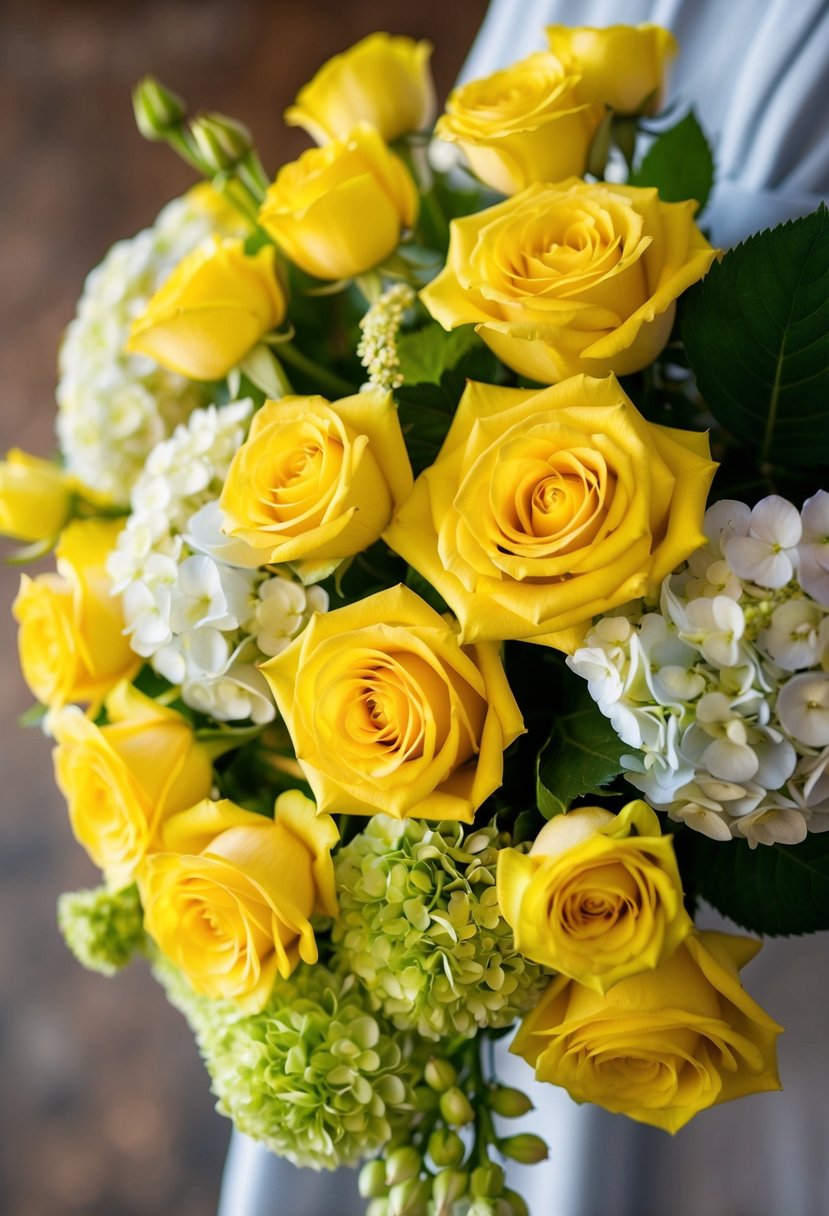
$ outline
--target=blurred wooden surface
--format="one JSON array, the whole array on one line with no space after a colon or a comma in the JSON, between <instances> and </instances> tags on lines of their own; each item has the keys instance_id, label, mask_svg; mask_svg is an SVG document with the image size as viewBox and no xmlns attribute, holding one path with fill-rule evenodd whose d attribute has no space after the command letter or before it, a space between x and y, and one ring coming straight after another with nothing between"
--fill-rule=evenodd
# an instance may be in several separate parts
<instances>
[{"instance_id":1,"label":"blurred wooden surface","mask_svg":"<svg viewBox=\"0 0 829 1216\"><path fill-rule=\"evenodd\" d=\"M304 134L282 128L280 113L323 60L376 28L432 39L439 96L452 84L486 6L484 0L449 5L443 0L318 0L307 4L270 0L143 0L137 3L22 0L0 2L0 253L0 452L15 444L42 455L52 450L54 369L60 332L71 317L85 275L113 242L150 223L164 202L191 184L192 176L166 149L144 143L133 127L130 85L151 71L198 107L219 109L250 124L270 170L307 146ZM0 572L0 770L3 790L0 839L0 1214L11 1216L213 1216L229 1125L213 1113L207 1080L186 1026L139 963L114 981L85 973L66 952L55 927L55 901L60 891L95 884L97 875L70 834L62 801L52 782L48 745L38 731L20 731L15 718L32 702L17 671L9 608L19 575L5 567Z\"/></svg>"}]
</instances>

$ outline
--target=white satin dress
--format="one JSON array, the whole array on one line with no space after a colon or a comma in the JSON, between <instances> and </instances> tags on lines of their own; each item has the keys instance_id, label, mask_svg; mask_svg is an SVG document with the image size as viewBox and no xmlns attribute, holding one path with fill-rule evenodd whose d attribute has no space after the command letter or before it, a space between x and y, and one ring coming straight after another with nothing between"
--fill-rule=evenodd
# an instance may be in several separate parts
<instances>
[{"instance_id":1,"label":"white satin dress","mask_svg":"<svg viewBox=\"0 0 829 1216\"><path fill-rule=\"evenodd\" d=\"M552 1156L543 1166L508 1168L509 1184L526 1197L534 1216L829 1216L829 932L798 939L770 939L743 977L748 990L786 1030L779 1044L784 1093L760 1094L704 1112L675 1137L591 1107L576 1105L564 1091L534 1081L531 1070L499 1043L498 1064L501 1079L528 1090L537 1109L523 1120L510 1121L510 1130L537 1130L549 1140ZM650 21L672 29L682 48L671 75L670 97L693 106L715 148L719 177L703 219L714 243L725 247L756 231L812 211L829 192L829 0L493 0L460 79L481 77L544 46L543 27L551 23L600 26ZM319 1175L295 1169L245 1137L233 1133L218 1216L362 1216L366 1204L356 1194L356 1176L351 1170ZM724 927L715 913L700 918L703 927Z\"/></svg>"}]
</instances>

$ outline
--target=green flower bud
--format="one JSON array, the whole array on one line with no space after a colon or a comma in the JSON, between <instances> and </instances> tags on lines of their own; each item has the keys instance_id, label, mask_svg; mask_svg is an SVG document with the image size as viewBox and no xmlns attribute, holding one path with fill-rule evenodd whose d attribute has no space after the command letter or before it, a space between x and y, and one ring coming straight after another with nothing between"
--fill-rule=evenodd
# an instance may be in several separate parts
<instances>
[{"instance_id":1,"label":"green flower bud","mask_svg":"<svg viewBox=\"0 0 829 1216\"><path fill-rule=\"evenodd\" d=\"M389 1216L426 1216L428 1203L430 1195L430 1186L427 1180L413 1178L394 1186L389 1193Z\"/></svg>"},{"instance_id":2,"label":"green flower bud","mask_svg":"<svg viewBox=\"0 0 829 1216\"><path fill-rule=\"evenodd\" d=\"M501 1195L505 1182L505 1172L501 1166L492 1162L477 1168L472 1172L470 1183L470 1194L476 1198L496 1198Z\"/></svg>"},{"instance_id":3,"label":"green flower bud","mask_svg":"<svg viewBox=\"0 0 829 1216\"><path fill-rule=\"evenodd\" d=\"M202 158L209 171L217 173L229 170L239 163L252 148L252 137L250 131L242 124L217 112L197 118L191 122L190 127L195 143Z\"/></svg>"},{"instance_id":4,"label":"green flower bud","mask_svg":"<svg viewBox=\"0 0 829 1216\"><path fill-rule=\"evenodd\" d=\"M369 1204L366 1210L366 1216L390 1216L391 1211L388 1198L382 1197L375 1197Z\"/></svg>"},{"instance_id":5,"label":"green flower bud","mask_svg":"<svg viewBox=\"0 0 829 1216\"><path fill-rule=\"evenodd\" d=\"M132 886L118 892L111 892L106 887L65 893L58 900L58 925L68 947L78 960L87 968L105 975L113 975L128 963L144 940L142 911L136 886Z\"/></svg>"},{"instance_id":6,"label":"green flower bud","mask_svg":"<svg viewBox=\"0 0 829 1216\"><path fill-rule=\"evenodd\" d=\"M427 1063L424 1070L424 1079L431 1088L441 1093L447 1090L456 1084L458 1075L457 1071L449 1061L432 1056Z\"/></svg>"},{"instance_id":7,"label":"green flower bud","mask_svg":"<svg viewBox=\"0 0 829 1216\"><path fill-rule=\"evenodd\" d=\"M415 1108L422 1113L428 1113L437 1109L439 1099L435 1091L426 1086L417 1086L414 1091Z\"/></svg>"},{"instance_id":8,"label":"green flower bud","mask_svg":"<svg viewBox=\"0 0 829 1216\"><path fill-rule=\"evenodd\" d=\"M509 1205L512 1216L530 1216L530 1211L526 1202L520 1194L510 1189L504 1189L502 1197Z\"/></svg>"},{"instance_id":9,"label":"green flower bud","mask_svg":"<svg viewBox=\"0 0 829 1216\"><path fill-rule=\"evenodd\" d=\"M422 1167L422 1157L415 1148L411 1146L394 1149L387 1157L385 1172L385 1181L389 1187L409 1180L418 1176Z\"/></svg>"},{"instance_id":10,"label":"green flower bud","mask_svg":"<svg viewBox=\"0 0 829 1216\"><path fill-rule=\"evenodd\" d=\"M140 132L147 139L153 141L163 141L172 129L179 127L186 115L186 106L180 97L167 89L154 77L149 76L142 79L133 91L133 105L136 122Z\"/></svg>"},{"instance_id":11,"label":"green flower bud","mask_svg":"<svg viewBox=\"0 0 829 1216\"><path fill-rule=\"evenodd\" d=\"M428 1142L428 1152L434 1165L438 1168L457 1166L463 1160L466 1150L463 1142L456 1132L442 1128L438 1128L431 1135Z\"/></svg>"},{"instance_id":12,"label":"green flower bud","mask_svg":"<svg viewBox=\"0 0 829 1216\"><path fill-rule=\"evenodd\" d=\"M491 1110L497 1115L508 1118L519 1117L527 1113L533 1109L533 1104L527 1095L518 1089L502 1086L493 1089L490 1093L488 1101Z\"/></svg>"},{"instance_id":13,"label":"green flower bud","mask_svg":"<svg viewBox=\"0 0 829 1216\"><path fill-rule=\"evenodd\" d=\"M547 1159L549 1154L548 1146L541 1137L530 1133L522 1133L498 1141L498 1149L505 1156L522 1164L535 1164Z\"/></svg>"},{"instance_id":14,"label":"green flower bud","mask_svg":"<svg viewBox=\"0 0 829 1216\"><path fill-rule=\"evenodd\" d=\"M358 1188L360 1196L367 1199L382 1197L387 1194L386 1173L385 1163L381 1160L377 1159L366 1163L361 1169L358 1176Z\"/></svg>"},{"instance_id":15,"label":"green flower bud","mask_svg":"<svg viewBox=\"0 0 829 1216\"><path fill-rule=\"evenodd\" d=\"M451 1216L452 1207L455 1202L466 1195L469 1183L469 1174L464 1170L444 1169L435 1178L432 1184L432 1196L436 1209L435 1216Z\"/></svg>"},{"instance_id":16,"label":"green flower bud","mask_svg":"<svg viewBox=\"0 0 829 1216\"><path fill-rule=\"evenodd\" d=\"M474 1121L474 1111L468 1098L459 1088L453 1087L441 1095L439 1104L440 1112L446 1122L453 1126L463 1126Z\"/></svg>"}]
</instances>

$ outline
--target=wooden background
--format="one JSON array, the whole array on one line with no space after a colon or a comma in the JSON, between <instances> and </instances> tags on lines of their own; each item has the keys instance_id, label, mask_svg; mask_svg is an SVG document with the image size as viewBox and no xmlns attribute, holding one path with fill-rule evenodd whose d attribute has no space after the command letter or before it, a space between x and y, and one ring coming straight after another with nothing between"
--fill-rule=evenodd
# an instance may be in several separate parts
<instances>
[{"instance_id":1,"label":"wooden background","mask_svg":"<svg viewBox=\"0 0 829 1216\"><path fill-rule=\"evenodd\" d=\"M61 331L71 317L85 275L113 242L149 224L165 201L192 183L191 173L165 148L144 144L133 125L129 90L138 77L152 71L197 107L220 109L250 124L269 170L307 146L303 133L284 129L279 116L324 59L377 28L429 38L436 44L435 69L440 97L452 83L486 7L485 1L319 0L302 4L278 0L142 0L137 3L5 0L0 13L0 452L13 445L44 455L53 448L55 361ZM140 963L113 981L87 973L67 954L55 927L54 901L62 890L96 884L96 873L69 833L64 807L52 780L48 744L38 732L18 730L15 718L32 702L16 667L13 629L8 613L19 575L5 568L0 571L0 774L0 1214L21 1216L212 1216L230 1126L215 1114L206 1078L187 1028Z\"/></svg>"}]
</instances>

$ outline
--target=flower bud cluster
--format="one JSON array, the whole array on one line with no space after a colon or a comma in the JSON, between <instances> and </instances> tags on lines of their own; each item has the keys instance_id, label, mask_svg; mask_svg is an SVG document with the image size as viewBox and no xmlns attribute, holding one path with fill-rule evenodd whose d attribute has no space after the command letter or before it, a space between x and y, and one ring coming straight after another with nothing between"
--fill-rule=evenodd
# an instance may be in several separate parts
<instances>
[{"instance_id":1,"label":"flower bud cluster","mask_svg":"<svg viewBox=\"0 0 829 1216\"><path fill-rule=\"evenodd\" d=\"M456 822L433 825L417 820L399 821L380 814L372 818L365 829L336 855L337 881L341 912L332 932L338 965L354 974L367 986L374 1007L382 1010L400 1029L412 1029L430 1040L454 1033L472 1037L479 1027L506 1027L535 1003L547 973L516 950L512 931L499 912L495 886L498 834L495 828L465 829Z\"/></svg>"},{"instance_id":2,"label":"flower bud cluster","mask_svg":"<svg viewBox=\"0 0 829 1216\"><path fill-rule=\"evenodd\" d=\"M396 342L405 311L415 302L415 291L405 283L397 283L386 290L368 310L360 321L361 337L357 347L357 354L368 373L369 385L391 390L399 387L403 382Z\"/></svg>"},{"instance_id":3,"label":"flower bud cluster","mask_svg":"<svg viewBox=\"0 0 829 1216\"><path fill-rule=\"evenodd\" d=\"M300 966L288 980L277 980L267 1006L260 1014L244 1015L234 1003L197 996L173 966L161 958L155 969L172 1003L180 1008L192 1026L219 1101L217 1107L240 1131L266 1144L271 1151L299 1166L322 1170L355 1165L383 1148L414 1109L409 1044L382 1018L368 1009L363 989L350 977L336 976L321 964Z\"/></svg>"},{"instance_id":4,"label":"flower bud cluster","mask_svg":"<svg viewBox=\"0 0 829 1216\"><path fill-rule=\"evenodd\" d=\"M740 502L722 501L708 509L703 526L709 542L663 584L659 612L642 612L641 605L599 620L567 664L587 681L591 695L632 754L621 758L629 779L654 806L714 839L746 838L750 845L800 842L808 832L829 828L829 493L820 490L800 510L779 496L768 496L752 509Z\"/></svg>"},{"instance_id":5,"label":"flower bud cluster","mask_svg":"<svg viewBox=\"0 0 829 1216\"><path fill-rule=\"evenodd\" d=\"M124 352L133 320L145 310L149 300L184 256L214 233L226 230L217 210L205 205L205 195L199 189L165 206L152 227L116 244L87 278L75 317L66 330L59 358L58 411L58 437L68 471L118 504L125 502L150 450L164 438L204 400L203 388L143 357Z\"/></svg>"},{"instance_id":6,"label":"flower bud cluster","mask_svg":"<svg viewBox=\"0 0 829 1216\"><path fill-rule=\"evenodd\" d=\"M260 659L280 653L315 611L326 611L329 600L320 588L305 589L293 580L259 569L260 555L223 535L218 498L233 455L244 440L253 403L246 399L222 407L199 408L151 451L130 495L132 511L107 564L116 594L120 594L132 650L149 660L155 672L181 688L185 704L220 721L249 719L262 725L274 719L276 709L266 683L255 666Z\"/></svg>"},{"instance_id":7,"label":"flower bud cluster","mask_svg":"<svg viewBox=\"0 0 829 1216\"><path fill-rule=\"evenodd\" d=\"M107 887L63 893L58 900L58 925L68 947L83 966L110 977L130 962L137 949L142 945L144 938L142 910L136 886L132 885L117 892L110 891Z\"/></svg>"}]
</instances>

